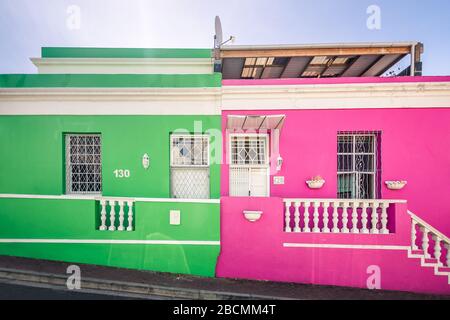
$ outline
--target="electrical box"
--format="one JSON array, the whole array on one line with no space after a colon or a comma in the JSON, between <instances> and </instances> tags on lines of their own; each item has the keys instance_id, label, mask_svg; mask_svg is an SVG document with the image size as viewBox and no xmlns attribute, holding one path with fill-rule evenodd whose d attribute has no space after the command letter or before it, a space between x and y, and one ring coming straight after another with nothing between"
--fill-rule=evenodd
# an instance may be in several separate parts
<instances>
[{"instance_id":1,"label":"electrical box","mask_svg":"<svg viewBox=\"0 0 450 320\"><path fill-rule=\"evenodd\" d=\"M274 185L284 185L284 176L275 176L274 175L273 180Z\"/></svg>"},{"instance_id":2,"label":"electrical box","mask_svg":"<svg viewBox=\"0 0 450 320\"><path fill-rule=\"evenodd\" d=\"M180 225L181 219L180 215L181 215L179 210L170 210L170 225Z\"/></svg>"}]
</instances>

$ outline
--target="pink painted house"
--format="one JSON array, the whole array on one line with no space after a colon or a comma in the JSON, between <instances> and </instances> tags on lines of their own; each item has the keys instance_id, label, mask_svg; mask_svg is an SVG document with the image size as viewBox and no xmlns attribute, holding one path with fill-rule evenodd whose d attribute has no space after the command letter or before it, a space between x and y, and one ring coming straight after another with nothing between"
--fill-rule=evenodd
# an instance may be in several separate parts
<instances>
[{"instance_id":1,"label":"pink painted house","mask_svg":"<svg viewBox=\"0 0 450 320\"><path fill-rule=\"evenodd\" d=\"M385 51L390 47L380 45L377 52L372 47L352 46L352 52L338 54L333 46L249 47L222 48L220 61L224 80L222 101L223 165L221 171L221 250L216 271L218 277L240 278L446 294L450 293L450 206L446 200L450 193L450 77L420 77L420 54L423 48L418 45L399 46L397 51ZM409 76L382 77L393 65L407 56L411 56L411 65L404 73Z\"/></svg>"}]
</instances>

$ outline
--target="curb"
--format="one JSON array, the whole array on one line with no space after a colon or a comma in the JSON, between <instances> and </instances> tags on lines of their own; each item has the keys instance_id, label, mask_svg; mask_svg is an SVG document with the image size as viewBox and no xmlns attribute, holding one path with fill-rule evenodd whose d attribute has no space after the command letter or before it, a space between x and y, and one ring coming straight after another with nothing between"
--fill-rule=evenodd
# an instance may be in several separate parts
<instances>
[{"instance_id":1,"label":"curb","mask_svg":"<svg viewBox=\"0 0 450 320\"><path fill-rule=\"evenodd\" d=\"M212 300L279 300L284 298L268 296L237 293L217 291L202 290L176 287L166 287L157 285L99 279L82 277L81 285L81 289L75 291L80 292L106 294L133 298L150 299L157 297L173 299ZM22 285L38 287L50 287L54 289L69 291L66 286L67 276L14 269L0 268L0 282L5 283L14 283Z\"/></svg>"}]
</instances>

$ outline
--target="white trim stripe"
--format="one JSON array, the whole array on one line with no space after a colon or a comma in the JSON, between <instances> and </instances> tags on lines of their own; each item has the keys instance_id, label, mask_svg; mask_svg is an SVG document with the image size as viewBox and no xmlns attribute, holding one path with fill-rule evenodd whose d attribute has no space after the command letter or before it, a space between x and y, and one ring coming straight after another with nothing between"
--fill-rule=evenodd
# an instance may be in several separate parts
<instances>
[{"instance_id":1,"label":"white trim stripe","mask_svg":"<svg viewBox=\"0 0 450 320\"><path fill-rule=\"evenodd\" d=\"M39 199L72 200L98 200L102 199L115 200L134 201L139 202L155 202L178 203L196 203L219 204L221 199L189 199L167 198L136 198L120 197L93 195L42 195L20 194L0 194L0 198L9 198L32 199Z\"/></svg>"},{"instance_id":2,"label":"white trim stripe","mask_svg":"<svg viewBox=\"0 0 450 320\"><path fill-rule=\"evenodd\" d=\"M0 243L37 243L60 244L133 244L156 245L210 245L215 246L220 245L220 241L211 241L189 240L112 240L90 239L0 239Z\"/></svg>"},{"instance_id":3,"label":"white trim stripe","mask_svg":"<svg viewBox=\"0 0 450 320\"><path fill-rule=\"evenodd\" d=\"M0 115L220 115L221 95L221 88L213 87L209 88L0 88Z\"/></svg>"},{"instance_id":4,"label":"white trim stripe","mask_svg":"<svg viewBox=\"0 0 450 320\"><path fill-rule=\"evenodd\" d=\"M375 250L403 250L407 251L411 247L405 246L383 245L360 245L338 244L324 244L302 243L283 243L283 247L290 248L316 248L339 249L352 249Z\"/></svg>"}]
</instances>

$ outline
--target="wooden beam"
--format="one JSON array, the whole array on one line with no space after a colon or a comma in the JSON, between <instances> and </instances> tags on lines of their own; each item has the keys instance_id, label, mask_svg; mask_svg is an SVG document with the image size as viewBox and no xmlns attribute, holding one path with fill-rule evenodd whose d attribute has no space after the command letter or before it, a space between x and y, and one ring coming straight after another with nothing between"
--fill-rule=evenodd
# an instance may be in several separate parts
<instances>
[{"instance_id":1,"label":"wooden beam","mask_svg":"<svg viewBox=\"0 0 450 320\"><path fill-rule=\"evenodd\" d=\"M396 47L377 47L355 48L311 48L289 49L274 49L252 50L221 50L220 54L221 58L235 58L256 57L254 58L263 57L285 57L308 56L342 56L365 55L370 55L403 54L409 54L411 51L411 47L398 46Z\"/></svg>"}]
</instances>

